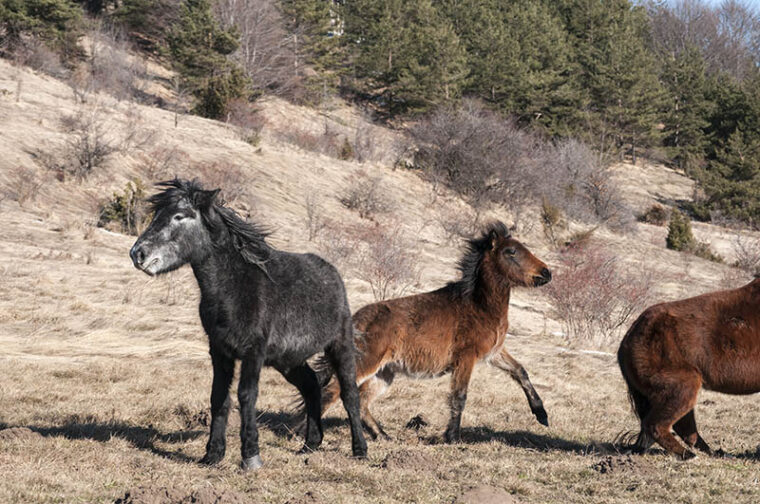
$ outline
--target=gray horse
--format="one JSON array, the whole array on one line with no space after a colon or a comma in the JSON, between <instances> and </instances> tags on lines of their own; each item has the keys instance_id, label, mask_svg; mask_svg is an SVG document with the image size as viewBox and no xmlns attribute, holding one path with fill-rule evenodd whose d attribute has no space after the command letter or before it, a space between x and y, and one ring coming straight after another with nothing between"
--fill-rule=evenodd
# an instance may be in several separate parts
<instances>
[{"instance_id":1,"label":"gray horse","mask_svg":"<svg viewBox=\"0 0 760 504\"><path fill-rule=\"evenodd\" d=\"M348 413L352 436L352 452L355 457L366 457L366 443L362 432L355 366L355 352L351 316L342 279L334 267L316 255L288 253L274 249L266 243L267 233L259 226L243 221L235 212L215 201L219 190L205 190L195 181L175 179L157 184L164 190L148 198L154 212L153 220L131 249L130 256L136 267L151 276L168 272L190 263L201 290L200 317L209 341L214 374L211 395L211 421L210 436L202 463L215 464L225 455L225 432L230 403L229 390L233 378L235 358L242 361L238 391L241 418L242 468L255 469L261 466L255 409L261 368L265 365L274 367L300 391L307 409L307 425L303 452L315 449L322 443L320 383L305 360L322 350L340 379L342 401Z\"/></svg>"}]
</instances>

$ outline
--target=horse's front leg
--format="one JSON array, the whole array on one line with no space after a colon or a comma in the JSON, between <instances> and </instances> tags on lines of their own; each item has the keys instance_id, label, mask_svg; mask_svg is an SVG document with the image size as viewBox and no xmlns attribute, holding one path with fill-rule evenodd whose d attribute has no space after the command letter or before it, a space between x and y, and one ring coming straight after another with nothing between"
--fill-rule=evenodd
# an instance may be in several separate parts
<instances>
[{"instance_id":1,"label":"horse's front leg","mask_svg":"<svg viewBox=\"0 0 760 504\"><path fill-rule=\"evenodd\" d=\"M241 452L242 458L241 467L245 470L260 468L263 464L259 452L258 433L255 408L258 392L260 373L264 361L263 352L257 352L254 356L244 359L241 364L240 379L238 387L238 396L241 419Z\"/></svg>"},{"instance_id":2,"label":"horse's front leg","mask_svg":"<svg viewBox=\"0 0 760 504\"><path fill-rule=\"evenodd\" d=\"M460 433L461 416L466 403L467 393L469 383L476 360L475 355L466 355L458 358L452 373L451 391L449 396L450 414L450 419L444 437L445 442L450 443L458 442L461 438Z\"/></svg>"},{"instance_id":3,"label":"horse's front leg","mask_svg":"<svg viewBox=\"0 0 760 504\"><path fill-rule=\"evenodd\" d=\"M212 347L210 351L213 368L213 379L211 397L211 419L210 436L206 448L206 453L200 463L211 465L218 462L225 456L226 442L226 427L230 404L229 390L234 373L234 359L228 357Z\"/></svg>"},{"instance_id":4,"label":"horse's front leg","mask_svg":"<svg viewBox=\"0 0 760 504\"><path fill-rule=\"evenodd\" d=\"M503 346L499 353L490 359L489 363L506 372L516 381L520 384L528 400L531 410L539 422L543 425L548 426L548 417L543 405L542 401L531 383L527 372L522 365L509 354Z\"/></svg>"}]
</instances>

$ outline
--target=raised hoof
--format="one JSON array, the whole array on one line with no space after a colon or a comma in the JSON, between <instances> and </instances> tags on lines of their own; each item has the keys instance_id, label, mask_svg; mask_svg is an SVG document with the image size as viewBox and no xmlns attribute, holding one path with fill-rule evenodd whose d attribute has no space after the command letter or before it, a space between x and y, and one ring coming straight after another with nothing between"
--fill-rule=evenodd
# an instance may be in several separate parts
<instances>
[{"instance_id":1,"label":"raised hoof","mask_svg":"<svg viewBox=\"0 0 760 504\"><path fill-rule=\"evenodd\" d=\"M241 465L241 469L244 471L257 470L263 466L263 462L259 454L242 460Z\"/></svg>"},{"instance_id":2,"label":"raised hoof","mask_svg":"<svg viewBox=\"0 0 760 504\"><path fill-rule=\"evenodd\" d=\"M549 426L548 417L546 411L542 408L534 412L534 414L538 422L543 425L547 427Z\"/></svg>"}]
</instances>

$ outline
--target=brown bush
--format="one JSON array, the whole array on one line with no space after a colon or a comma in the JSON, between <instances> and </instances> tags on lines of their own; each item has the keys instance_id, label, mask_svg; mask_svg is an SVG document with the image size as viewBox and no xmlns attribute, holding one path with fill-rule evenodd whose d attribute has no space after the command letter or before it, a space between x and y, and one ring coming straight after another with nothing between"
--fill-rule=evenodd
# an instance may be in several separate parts
<instances>
[{"instance_id":1,"label":"brown bush","mask_svg":"<svg viewBox=\"0 0 760 504\"><path fill-rule=\"evenodd\" d=\"M669 211L660 205L654 204L642 214L638 216L638 221L659 226L663 226L669 221Z\"/></svg>"},{"instance_id":2,"label":"brown bush","mask_svg":"<svg viewBox=\"0 0 760 504\"><path fill-rule=\"evenodd\" d=\"M266 124L266 119L253 104L248 99L240 99L231 100L228 104L228 109L227 122L236 127L240 139L253 146L257 146L260 141L260 134Z\"/></svg>"},{"instance_id":3,"label":"brown bush","mask_svg":"<svg viewBox=\"0 0 760 504\"><path fill-rule=\"evenodd\" d=\"M308 231L308 240L313 241L317 238L323 229L327 226L327 222L324 216L323 208L318 198L313 194L309 194L306 198L305 204L306 212L306 224Z\"/></svg>"},{"instance_id":4,"label":"brown bush","mask_svg":"<svg viewBox=\"0 0 760 504\"><path fill-rule=\"evenodd\" d=\"M376 300L386 299L403 295L419 281L419 270L412 243L406 239L400 226L396 223L361 225L348 225L330 222L327 225L327 232L322 234L319 239L319 247L323 256L339 268L344 276L358 278L368 283Z\"/></svg>"},{"instance_id":5,"label":"brown bush","mask_svg":"<svg viewBox=\"0 0 760 504\"><path fill-rule=\"evenodd\" d=\"M44 182L37 174L35 170L18 166L10 170L8 180L5 185L5 189L2 196L18 202L21 207L26 203L35 201Z\"/></svg>"},{"instance_id":6,"label":"brown bush","mask_svg":"<svg viewBox=\"0 0 760 504\"><path fill-rule=\"evenodd\" d=\"M348 184L339 196L339 201L348 209L358 211L360 217L372 220L377 214L388 213L392 207L392 201L383 184L381 176L370 176L365 171L361 170L352 175L349 180Z\"/></svg>"},{"instance_id":7,"label":"brown bush","mask_svg":"<svg viewBox=\"0 0 760 504\"><path fill-rule=\"evenodd\" d=\"M115 153L120 150L115 139L111 136L99 109L93 108L91 109L80 109L76 114L63 117L61 122L64 129L69 135L66 141L61 167L63 171L79 180L86 178L95 168L102 165Z\"/></svg>"},{"instance_id":8,"label":"brown bush","mask_svg":"<svg viewBox=\"0 0 760 504\"><path fill-rule=\"evenodd\" d=\"M436 221L445 234L446 240L449 245L456 245L460 243L462 239L471 238L476 232L480 228L477 217L473 211L468 207L462 208L446 205L440 205L435 212L435 217Z\"/></svg>"},{"instance_id":9,"label":"brown bush","mask_svg":"<svg viewBox=\"0 0 760 504\"><path fill-rule=\"evenodd\" d=\"M637 272L621 266L615 256L598 246L590 246L586 248L568 248L559 256L560 265L554 269L553 281L545 288L552 303L555 317L561 321L568 342L606 347L617 342L618 338L633 315L637 314L651 301L652 279L650 274Z\"/></svg>"},{"instance_id":10,"label":"brown bush","mask_svg":"<svg viewBox=\"0 0 760 504\"><path fill-rule=\"evenodd\" d=\"M199 178L203 185L209 189L221 189L220 198L230 205L235 206L244 203L241 201L246 195L247 180L244 174L242 166L235 163L223 161L209 163L201 162L192 164L189 170L192 176L188 178ZM249 208L242 210L251 210Z\"/></svg>"}]
</instances>

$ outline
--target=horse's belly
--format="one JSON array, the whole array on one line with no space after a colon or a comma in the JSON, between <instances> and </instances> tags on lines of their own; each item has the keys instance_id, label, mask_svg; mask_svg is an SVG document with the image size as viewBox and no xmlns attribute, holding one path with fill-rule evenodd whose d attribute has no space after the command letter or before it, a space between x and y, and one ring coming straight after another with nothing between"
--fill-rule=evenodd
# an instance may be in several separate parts
<instances>
[{"instance_id":1,"label":"horse's belly","mask_svg":"<svg viewBox=\"0 0 760 504\"><path fill-rule=\"evenodd\" d=\"M760 368L755 361L751 362L739 359L718 367L716 366L703 375L703 386L705 389L727 394L742 395L754 394L760 392Z\"/></svg>"}]
</instances>

